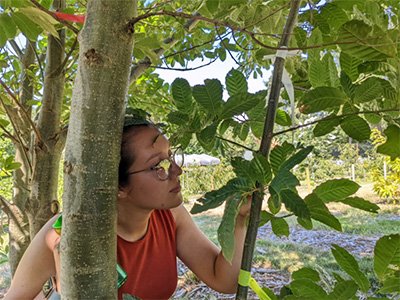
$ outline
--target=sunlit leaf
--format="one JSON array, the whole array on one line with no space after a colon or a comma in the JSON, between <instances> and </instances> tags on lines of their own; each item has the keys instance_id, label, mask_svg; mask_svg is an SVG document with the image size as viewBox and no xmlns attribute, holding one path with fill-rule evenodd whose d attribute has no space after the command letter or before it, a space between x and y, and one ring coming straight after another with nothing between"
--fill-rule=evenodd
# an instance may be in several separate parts
<instances>
[{"instance_id":1,"label":"sunlit leaf","mask_svg":"<svg viewBox=\"0 0 400 300\"><path fill-rule=\"evenodd\" d=\"M292 273L291 277L295 280L298 279L307 278L315 282L317 282L321 280L321 279L318 272L317 271L310 268L302 268Z\"/></svg>"},{"instance_id":2,"label":"sunlit leaf","mask_svg":"<svg viewBox=\"0 0 400 300\"><path fill-rule=\"evenodd\" d=\"M394 125L389 125L387 129L384 132L385 136L386 134L387 139L385 143L377 147L377 152L380 153L385 154L390 156L392 161L396 159L398 157L400 157L400 129L398 126Z\"/></svg>"},{"instance_id":3,"label":"sunlit leaf","mask_svg":"<svg viewBox=\"0 0 400 300\"><path fill-rule=\"evenodd\" d=\"M327 295L323 288L315 283L314 281L307 278L300 278L302 279L297 279L293 281L290 283L290 287L293 293L293 294L301 299L324 299L328 296Z\"/></svg>"},{"instance_id":4,"label":"sunlit leaf","mask_svg":"<svg viewBox=\"0 0 400 300\"><path fill-rule=\"evenodd\" d=\"M341 247L335 244L332 244L332 252L337 262L344 271L354 279L354 280L359 286L362 291L366 293L370 287L370 283L364 274L360 270L357 262L354 258L348 251Z\"/></svg>"},{"instance_id":5,"label":"sunlit leaf","mask_svg":"<svg viewBox=\"0 0 400 300\"><path fill-rule=\"evenodd\" d=\"M271 225L273 233L278 236L289 236L289 226L287 222L283 219L279 218L281 219L272 219L271 221Z\"/></svg>"},{"instance_id":6,"label":"sunlit leaf","mask_svg":"<svg viewBox=\"0 0 400 300\"><path fill-rule=\"evenodd\" d=\"M316 220L338 231L342 231L341 223L340 222L337 218L333 216L329 210L318 196L314 193L312 193L307 196L304 200L305 204L306 203L311 214L311 218Z\"/></svg>"},{"instance_id":7,"label":"sunlit leaf","mask_svg":"<svg viewBox=\"0 0 400 300\"><path fill-rule=\"evenodd\" d=\"M192 110L192 90L187 80L182 78L177 78L172 82L171 87L171 92L176 105L178 109L179 110L185 113L190 113Z\"/></svg>"},{"instance_id":8,"label":"sunlit leaf","mask_svg":"<svg viewBox=\"0 0 400 300\"><path fill-rule=\"evenodd\" d=\"M29 40L35 41L37 40L37 36L43 31L39 26L32 21L26 16L22 13L20 12L17 12L13 13L13 19L16 25Z\"/></svg>"},{"instance_id":9,"label":"sunlit leaf","mask_svg":"<svg viewBox=\"0 0 400 300\"><path fill-rule=\"evenodd\" d=\"M337 201L343 203L352 207L360 209L368 212L375 213L380 209L379 206L364 199L359 197L351 197L341 200Z\"/></svg>"},{"instance_id":10,"label":"sunlit leaf","mask_svg":"<svg viewBox=\"0 0 400 300\"><path fill-rule=\"evenodd\" d=\"M209 79L205 80L205 85L197 85L193 87L192 93L194 98L200 105L214 116L217 116L219 112L221 106L225 103L222 99L222 86L219 80L215 79L207 80Z\"/></svg>"},{"instance_id":11,"label":"sunlit leaf","mask_svg":"<svg viewBox=\"0 0 400 300\"><path fill-rule=\"evenodd\" d=\"M275 123L282 126L290 126L292 123L291 117L288 114L288 113L280 109L277 109L276 114Z\"/></svg>"},{"instance_id":12,"label":"sunlit leaf","mask_svg":"<svg viewBox=\"0 0 400 300\"><path fill-rule=\"evenodd\" d=\"M378 292L381 294L396 293L400 293L400 278L398 277L393 277L389 278L384 281L383 280L383 285L381 289Z\"/></svg>"},{"instance_id":13,"label":"sunlit leaf","mask_svg":"<svg viewBox=\"0 0 400 300\"><path fill-rule=\"evenodd\" d=\"M398 270L400 266L400 234L391 234L393 235L384 236L379 239L376 243L374 251L374 269L376 274L379 279L384 279L388 275L392 273L396 265Z\"/></svg>"},{"instance_id":14,"label":"sunlit leaf","mask_svg":"<svg viewBox=\"0 0 400 300\"><path fill-rule=\"evenodd\" d=\"M348 300L353 299L358 289L358 285L352 280L346 280L348 281L339 282L335 287L332 293L329 294L328 297L329 300L335 300L339 299L344 300Z\"/></svg>"},{"instance_id":15,"label":"sunlit leaf","mask_svg":"<svg viewBox=\"0 0 400 300\"><path fill-rule=\"evenodd\" d=\"M270 161L271 167L275 175L276 174L277 174L281 166L286 160L287 156L291 154L295 149L293 145L286 142L286 141L281 145L279 145L275 147L271 150L270 157Z\"/></svg>"},{"instance_id":16,"label":"sunlit leaf","mask_svg":"<svg viewBox=\"0 0 400 300\"><path fill-rule=\"evenodd\" d=\"M324 203L328 202L337 201L341 200L357 192L360 187L357 183L347 179L332 179L334 180L329 180L321 184L313 190L313 193L317 195Z\"/></svg>"}]
</instances>

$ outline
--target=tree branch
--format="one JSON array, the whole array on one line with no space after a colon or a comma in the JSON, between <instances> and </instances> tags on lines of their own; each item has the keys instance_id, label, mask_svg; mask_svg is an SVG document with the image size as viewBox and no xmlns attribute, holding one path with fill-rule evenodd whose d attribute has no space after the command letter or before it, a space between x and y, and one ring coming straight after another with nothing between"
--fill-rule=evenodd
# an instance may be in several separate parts
<instances>
[{"instance_id":1,"label":"tree branch","mask_svg":"<svg viewBox=\"0 0 400 300\"><path fill-rule=\"evenodd\" d=\"M3 126L0 123L0 127L4 132L6 137L10 139L14 142L17 142L16 138Z\"/></svg>"},{"instance_id":2,"label":"tree branch","mask_svg":"<svg viewBox=\"0 0 400 300\"><path fill-rule=\"evenodd\" d=\"M216 58L203 65L191 68L175 68L167 67L155 66L149 65L148 68L162 69L166 70L183 71L191 71L199 69L207 66L212 64L213 63L218 59Z\"/></svg>"},{"instance_id":3,"label":"tree branch","mask_svg":"<svg viewBox=\"0 0 400 300\"><path fill-rule=\"evenodd\" d=\"M400 108L389 108L391 109L387 109L376 111L362 111L349 113L335 116L329 116L312 122L297 126L281 131L277 132L273 134L274 137L288 132L294 131L298 129L306 127L323 121L332 120L345 117L348 116L362 114L376 114L386 112L395 111L399 111L400 113Z\"/></svg>"},{"instance_id":4,"label":"tree branch","mask_svg":"<svg viewBox=\"0 0 400 300\"><path fill-rule=\"evenodd\" d=\"M16 103L17 105L22 111L27 120L31 125L34 132L39 141L42 141L40 134L37 129L35 124L34 124L32 120L22 105L15 96L12 92L2 80L0 78L0 83L7 92L13 99Z\"/></svg>"},{"instance_id":5,"label":"tree branch","mask_svg":"<svg viewBox=\"0 0 400 300\"><path fill-rule=\"evenodd\" d=\"M23 55L24 55L17 43L16 43L14 39L8 41L11 45L14 50L21 61L23 60Z\"/></svg>"},{"instance_id":6,"label":"tree branch","mask_svg":"<svg viewBox=\"0 0 400 300\"><path fill-rule=\"evenodd\" d=\"M66 21L59 18L52 12L47 9L34 0L29 0L30 4L31 3L37 8L43 11L48 14L60 23L71 30L76 34L80 33L79 32L79 30L72 25Z\"/></svg>"},{"instance_id":7,"label":"tree branch","mask_svg":"<svg viewBox=\"0 0 400 300\"><path fill-rule=\"evenodd\" d=\"M244 145L240 144L236 142L222 137L217 135L216 138L220 138L219 139L230 143L247 150L252 152L256 152L255 150Z\"/></svg>"}]
</instances>

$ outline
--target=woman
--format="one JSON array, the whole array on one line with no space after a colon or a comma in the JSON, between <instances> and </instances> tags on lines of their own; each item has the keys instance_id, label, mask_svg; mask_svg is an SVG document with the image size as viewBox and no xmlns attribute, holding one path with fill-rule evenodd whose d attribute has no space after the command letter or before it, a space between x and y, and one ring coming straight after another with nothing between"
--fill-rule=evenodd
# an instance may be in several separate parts
<instances>
[{"instance_id":1,"label":"woman","mask_svg":"<svg viewBox=\"0 0 400 300\"><path fill-rule=\"evenodd\" d=\"M173 294L177 285L176 256L180 258L199 278L212 288L223 293L232 293L236 291L245 234L245 221L249 212L249 202L242 206L236 223L235 234L236 243L234 256L231 264L225 260L220 250L199 230L182 204L181 187L179 177L182 173L168 141L153 124L146 122L141 124L125 126L122 141L119 173L118 222L117 230L118 238L118 264L127 274L127 279L118 290L119 299L126 293L144 299L169 299ZM5 299L33 299L40 291L45 281L50 277L55 275L57 291L61 292L60 281L60 258L57 246L61 238L52 227L57 218L56 216L47 223L34 239L20 262L9 291Z\"/></svg>"}]
</instances>

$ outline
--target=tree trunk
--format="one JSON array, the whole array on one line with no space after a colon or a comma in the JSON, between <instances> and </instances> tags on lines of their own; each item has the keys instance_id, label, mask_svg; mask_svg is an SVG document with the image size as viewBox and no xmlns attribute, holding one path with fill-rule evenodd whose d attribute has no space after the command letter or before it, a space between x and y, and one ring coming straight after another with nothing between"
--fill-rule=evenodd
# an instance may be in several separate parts
<instances>
[{"instance_id":1,"label":"tree trunk","mask_svg":"<svg viewBox=\"0 0 400 300\"><path fill-rule=\"evenodd\" d=\"M273 77L271 86L271 90L268 102L267 112L262 139L260 149L260 153L266 157L268 157L272 141L275 119L282 83L282 73L283 71L285 58L280 57L276 57L274 65ZM249 223L245 241L245 246L243 252L243 257L241 267L243 271L251 272L252 262L259 222L263 198L263 193L256 192L253 196L253 204L251 209ZM292 0L290 11L280 44L280 48L288 47L290 36L294 28L301 2L301 0ZM238 289L236 299L247 299L248 286L238 285ZM257 183L258 190L263 190L263 187Z\"/></svg>"},{"instance_id":2,"label":"tree trunk","mask_svg":"<svg viewBox=\"0 0 400 300\"><path fill-rule=\"evenodd\" d=\"M61 131L60 124L60 119L63 99L64 83L64 72L62 66L64 57L65 39L65 28L58 31L60 39L54 37L49 34L48 41L43 95L37 127L40 137L35 136L33 155L33 170L30 196L27 207L27 211L29 219L31 240L41 228L58 210L57 192L58 184L58 177L60 158L64 146L64 142L57 133ZM51 9L61 11L65 8L65 0L55 0Z\"/></svg>"},{"instance_id":3,"label":"tree trunk","mask_svg":"<svg viewBox=\"0 0 400 300\"><path fill-rule=\"evenodd\" d=\"M85 24L81 32L80 45L79 65L72 98L70 123L67 140L64 170L64 194L63 227L61 243L61 287L62 297L69 299L117 299L116 244L118 169L121 136L132 55L133 41L133 30L127 28L128 21L136 15L137 0L89 0L88 4Z\"/></svg>"}]
</instances>

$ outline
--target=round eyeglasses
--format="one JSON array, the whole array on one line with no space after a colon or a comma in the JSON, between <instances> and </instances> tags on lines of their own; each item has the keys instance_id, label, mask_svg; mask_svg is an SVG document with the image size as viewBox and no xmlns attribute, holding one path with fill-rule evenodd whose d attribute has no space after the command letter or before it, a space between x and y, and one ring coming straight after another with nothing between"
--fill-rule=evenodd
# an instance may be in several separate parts
<instances>
[{"instance_id":1,"label":"round eyeglasses","mask_svg":"<svg viewBox=\"0 0 400 300\"><path fill-rule=\"evenodd\" d=\"M177 148L169 158L161 160L161 161L154 166L152 167L128 173L127 175L131 175L145 171L156 171L157 177L162 181L164 181L168 179L172 168L172 163L175 163L178 167L182 167L184 162L184 154L182 149L181 148Z\"/></svg>"}]
</instances>

